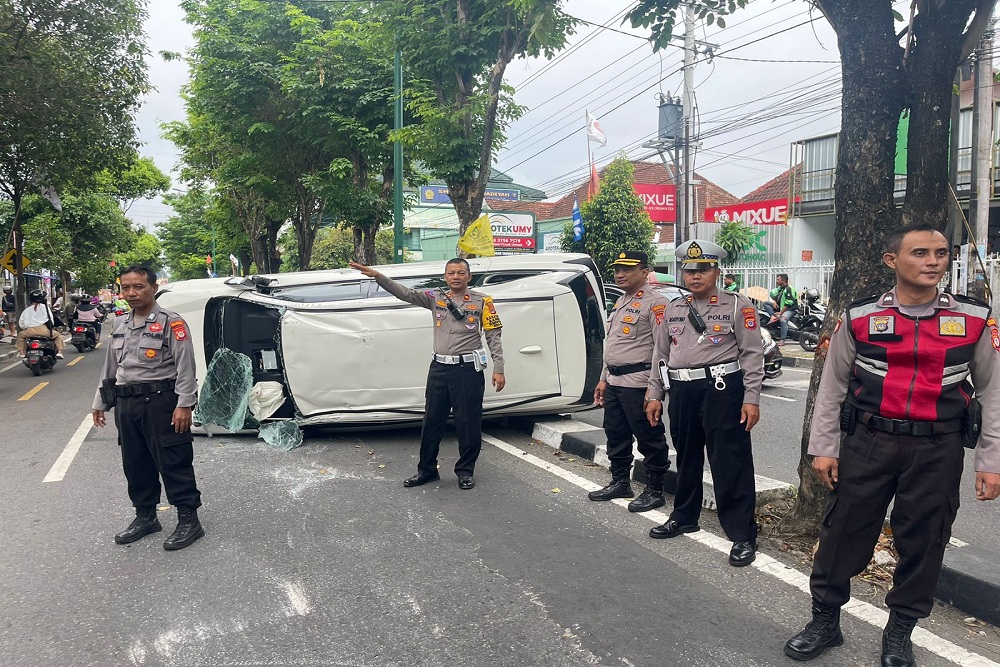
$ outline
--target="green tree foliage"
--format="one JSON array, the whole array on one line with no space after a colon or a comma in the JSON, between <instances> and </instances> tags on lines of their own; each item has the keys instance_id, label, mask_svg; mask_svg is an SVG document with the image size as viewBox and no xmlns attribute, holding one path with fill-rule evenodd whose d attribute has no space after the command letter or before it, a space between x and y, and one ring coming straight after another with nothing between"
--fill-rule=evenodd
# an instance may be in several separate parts
<instances>
[{"instance_id":1,"label":"green tree foliage","mask_svg":"<svg viewBox=\"0 0 1000 667\"><path fill-rule=\"evenodd\" d=\"M738 260L741 253L755 245L756 233L752 226L736 221L730 221L720 225L715 237L715 242L725 249L728 254L725 264L730 264Z\"/></svg>"},{"instance_id":2,"label":"green tree foliage","mask_svg":"<svg viewBox=\"0 0 1000 667\"><path fill-rule=\"evenodd\" d=\"M349 261L355 259L353 230L345 226L324 227L318 236L310 269L329 269L346 268ZM379 230L374 240L376 253L372 264L389 264L393 263L394 242L393 231L389 229Z\"/></svg>"},{"instance_id":3,"label":"green tree foliage","mask_svg":"<svg viewBox=\"0 0 1000 667\"><path fill-rule=\"evenodd\" d=\"M114 257L118 269L133 265L140 265L149 266L159 272L163 267L163 248L158 238L143 229L139 229L136 234L135 243L130 249L116 253Z\"/></svg>"},{"instance_id":4,"label":"green tree foliage","mask_svg":"<svg viewBox=\"0 0 1000 667\"><path fill-rule=\"evenodd\" d=\"M4 73L0 96L0 192L13 202L15 228L20 225L20 213L25 195L48 183L63 189L74 184L82 191L99 170L127 162L134 153L135 133L133 118L143 93L148 90L142 22L145 12L143 0L0 0L0 72Z\"/></svg>"},{"instance_id":5,"label":"green tree foliage","mask_svg":"<svg viewBox=\"0 0 1000 667\"><path fill-rule=\"evenodd\" d=\"M170 178L159 169L151 158L137 155L121 169L116 171L104 170L98 174L94 190L111 196L118 201L126 214L137 199L149 199L168 191L171 184Z\"/></svg>"},{"instance_id":6,"label":"green tree foliage","mask_svg":"<svg viewBox=\"0 0 1000 667\"><path fill-rule=\"evenodd\" d=\"M886 235L899 224L922 222L946 228L950 193L948 180L950 113L955 73L981 38L991 18L996 0L949 0L945 2L913 2L911 17L904 17L894 10L892 0L805 0L821 12L837 33L843 80L841 125L834 199L837 217L835 255L837 267L831 283L830 314L823 328L806 405L799 469L801 482L793 515L786 523L787 529L817 534L827 493L813 472L807 450L814 404L828 345L838 314L854 299L884 291L894 280L881 261ZM682 9L681 0L640 0L629 16L633 26L649 26L657 49L667 45ZM894 171L898 120L905 110L909 116L907 143L907 184L902 208L896 208ZM697 0L688 4L699 16L718 18L733 13L746 4L746 0Z\"/></svg>"},{"instance_id":7,"label":"green tree foliage","mask_svg":"<svg viewBox=\"0 0 1000 667\"><path fill-rule=\"evenodd\" d=\"M205 278L209 277L206 258L212 255L214 270L220 276L229 276L232 272L229 254L242 258L246 248L239 245L240 239L234 239L226 233L228 211L205 190L195 188L183 194L168 194L163 199L174 209L175 214L156 226L171 280L184 280ZM213 257L213 239L216 253Z\"/></svg>"},{"instance_id":8,"label":"green tree foliage","mask_svg":"<svg viewBox=\"0 0 1000 667\"><path fill-rule=\"evenodd\" d=\"M618 156L605 170L598 195L580 206L586 232L580 242L573 241L574 235L571 222L564 227L561 247L570 252L581 252L591 255L606 281L613 277L612 261L623 251L643 251L651 258L655 256L655 248L652 243L654 228L641 198L635 194L633 187L633 167L625 156Z\"/></svg>"},{"instance_id":9,"label":"green tree foliage","mask_svg":"<svg viewBox=\"0 0 1000 667\"><path fill-rule=\"evenodd\" d=\"M48 267L63 275L73 273L77 277L69 287L79 287L88 292L92 292L112 282L116 273L111 263L119 253L134 250L139 236L114 199L105 195L91 193L79 195L65 194L62 198L62 212L54 211L46 200L34 195L25 201L24 210L25 253L36 265Z\"/></svg>"},{"instance_id":10,"label":"green tree foliage","mask_svg":"<svg viewBox=\"0 0 1000 667\"><path fill-rule=\"evenodd\" d=\"M574 21L561 10L562 0L385 0L374 5L398 40L408 78L406 91L407 105L418 121L400 134L431 174L445 181L459 218L461 233L481 214L483 198L495 150L502 144L505 127L522 112L512 101L512 90L502 84L506 68L515 58L527 56L552 57L562 47Z\"/></svg>"}]
</instances>

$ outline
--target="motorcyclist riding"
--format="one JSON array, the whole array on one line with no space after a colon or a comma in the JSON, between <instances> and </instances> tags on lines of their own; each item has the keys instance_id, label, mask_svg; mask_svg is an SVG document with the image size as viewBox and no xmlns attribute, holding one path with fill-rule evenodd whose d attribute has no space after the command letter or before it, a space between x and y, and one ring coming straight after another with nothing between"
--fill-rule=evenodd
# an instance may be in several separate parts
<instances>
[{"instance_id":1,"label":"motorcyclist riding","mask_svg":"<svg viewBox=\"0 0 1000 667\"><path fill-rule=\"evenodd\" d=\"M45 291L35 289L29 293L29 299L30 305L21 313L18 324L17 349L19 357L24 357L26 350L26 338L31 337L41 337L53 339L56 349L56 358L62 359L64 344L61 336L53 328L62 324L61 319L55 316L47 304Z\"/></svg>"},{"instance_id":2,"label":"motorcyclist riding","mask_svg":"<svg viewBox=\"0 0 1000 667\"><path fill-rule=\"evenodd\" d=\"M97 339L99 342L102 329L101 324L107 314L100 305L100 298L95 296L91 298L83 297L80 304L76 310L76 320L79 322L85 322L91 324L95 330Z\"/></svg>"}]
</instances>

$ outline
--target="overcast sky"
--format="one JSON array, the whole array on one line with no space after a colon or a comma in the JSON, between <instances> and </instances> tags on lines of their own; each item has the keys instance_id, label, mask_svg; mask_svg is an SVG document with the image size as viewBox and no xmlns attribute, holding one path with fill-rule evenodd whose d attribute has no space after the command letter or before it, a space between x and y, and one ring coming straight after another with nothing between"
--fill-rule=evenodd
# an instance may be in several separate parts
<instances>
[{"instance_id":1,"label":"overcast sky","mask_svg":"<svg viewBox=\"0 0 1000 667\"><path fill-rule=\"evenodd\" d=\"M827 23L802 0L751 0L747 8L729 19L726 29L699 24L696 31L700 51L694 75L702 141L695 167L700 174L740 197L789 168L789 145L795 140L838 131L840 74L836 38ZM682 89L682 42L654 55L642 32L621 25L621 14L635 2L627 0L567 0L563 9L581 21L563 53L553 63L542 60L515 61L508 69L506 81L516 88L516 101L529 111L509 129L506 147L497 156L496 166L520 183L545 190L551 197L561 196L584 178L587 170L587 145L583 113L588 108L598 119L609 140L605 149L593 144L595 159L602 165L624 150L633 158L651 155L641 144L656 135L658 94L678 95ZM160 122L185 118L179 91L188 76L183 61L167 62L159 57L159 51L184 51L193 45L192 33L176 0L152 1L146 28L151 53L149 78L157 90L149 95L138 117L142 151L169 174L177 165L177 152L171 143L161 138ZM169 216L172 210L156 201L136 202L129 216L148 227ZM704 51L707 46L716 54L710 61Z\"/></svg>"}]
</instances>

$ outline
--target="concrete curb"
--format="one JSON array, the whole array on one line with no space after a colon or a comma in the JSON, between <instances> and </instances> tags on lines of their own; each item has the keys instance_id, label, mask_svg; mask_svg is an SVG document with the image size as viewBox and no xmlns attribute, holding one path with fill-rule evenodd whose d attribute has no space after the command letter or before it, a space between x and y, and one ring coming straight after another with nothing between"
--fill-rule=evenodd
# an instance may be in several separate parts
<instances>
[{"instance_id":1,"label":"concrete curb","mask_svg":"<svg viewBox=\"0 0 1000 667\"><path fill-rule=\"evenodd\" d=\"M945 553L944 565L935 595L939 600L995 626L1000 626L1000 563L995 554L986 549L953 541ZM603 429L574 420L569 416L547 416L539 418L521 417L499 419L507 426L529 434L535 439L553 448L608 468L610 464L606 450L606 439ZM786 483L755 475L758 506L795 494L794 487ZM706 471L703 481L704 491L703 508L715 510L714 488L710 473ZM669 455L673 464L665 475L664 491L673 495L676 491L677 477L674 452ZM634 445L635 463L632 474L634 480L645 483L646 473L641 456ZM811 364L812 360L790 357L803 365Z\"/></svg>"},{"instance_id":2,"label":"concrete curb","mask_svg":"<svg viewBox=\"0 0 1000 667\"><path fill-rule=\"evenodd\" d=\"M503 419L509 427L530 434L532 438L553 448L593 462L605 468L611 467L607 452L606 436L603 429L565 417L547 417L542 418L520 417ZM756 475L755 481L758 506L792 495L795 488L786 483ZM703 508L716 510L714 484L710 473L706 470L703 480L704 493ZM664 491L674 495L677 486L676 453L670 452L671 466L664 477ZM641 454L633 442L633 454L635 461L631 478L642 483L646 482L646 472Z\"/></svg>"}]
</instances>

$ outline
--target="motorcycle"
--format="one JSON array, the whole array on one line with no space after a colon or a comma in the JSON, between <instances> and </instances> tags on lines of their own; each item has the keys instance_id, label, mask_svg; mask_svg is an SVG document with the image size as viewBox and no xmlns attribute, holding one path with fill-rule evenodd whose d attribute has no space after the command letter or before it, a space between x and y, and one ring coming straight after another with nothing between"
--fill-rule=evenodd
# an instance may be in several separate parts
<instances>
[{"instance_id":1,"label":"motorcycle","mask_svg":"<svg viewBox=\"0 0 1000 667\"><path fill-rule=\"evenodd\" d=\"M73 326L72 343L80 353L95 349L97 345L97 336L95 327L91 323L77 321Z\"/></svg>"},{"instance_id":2,"label":"motorcycle","mask_svg":"<svg viewBox=\"0 0 1000 667\"><path fill-rule=\"evenodd\" d=\"M55 341L46 337L28 337L26 340L26 352L22 362L25 366L29 368L36 377L42 375L42 371L51 369L57 363Z\"/></svg>"},{"instance_id":3,"label":"motorcycle","mask_svg":"<svg viewBox=\"0 0 1000 667\"><path fill-rule=\"evenodd\" d=\"M795 317L799 344L805 350L810 352L815 351L819 340L819 334L827 313L827 307L819 301L819 292L814 288L805 290L800 301L798 313Z\"/></svg>"},{"instance_id":4,"label":"motorcycle","mask_svg":"<svg viewBox=\"0 0 1000 667\"><path fill-rule=\"evenodd\" d=\"M780 349L767 329L762 328L761 333L764 351L764 368L765 380L774 379L782 375L783 358Z\"/></svg>"}]
</instances>

